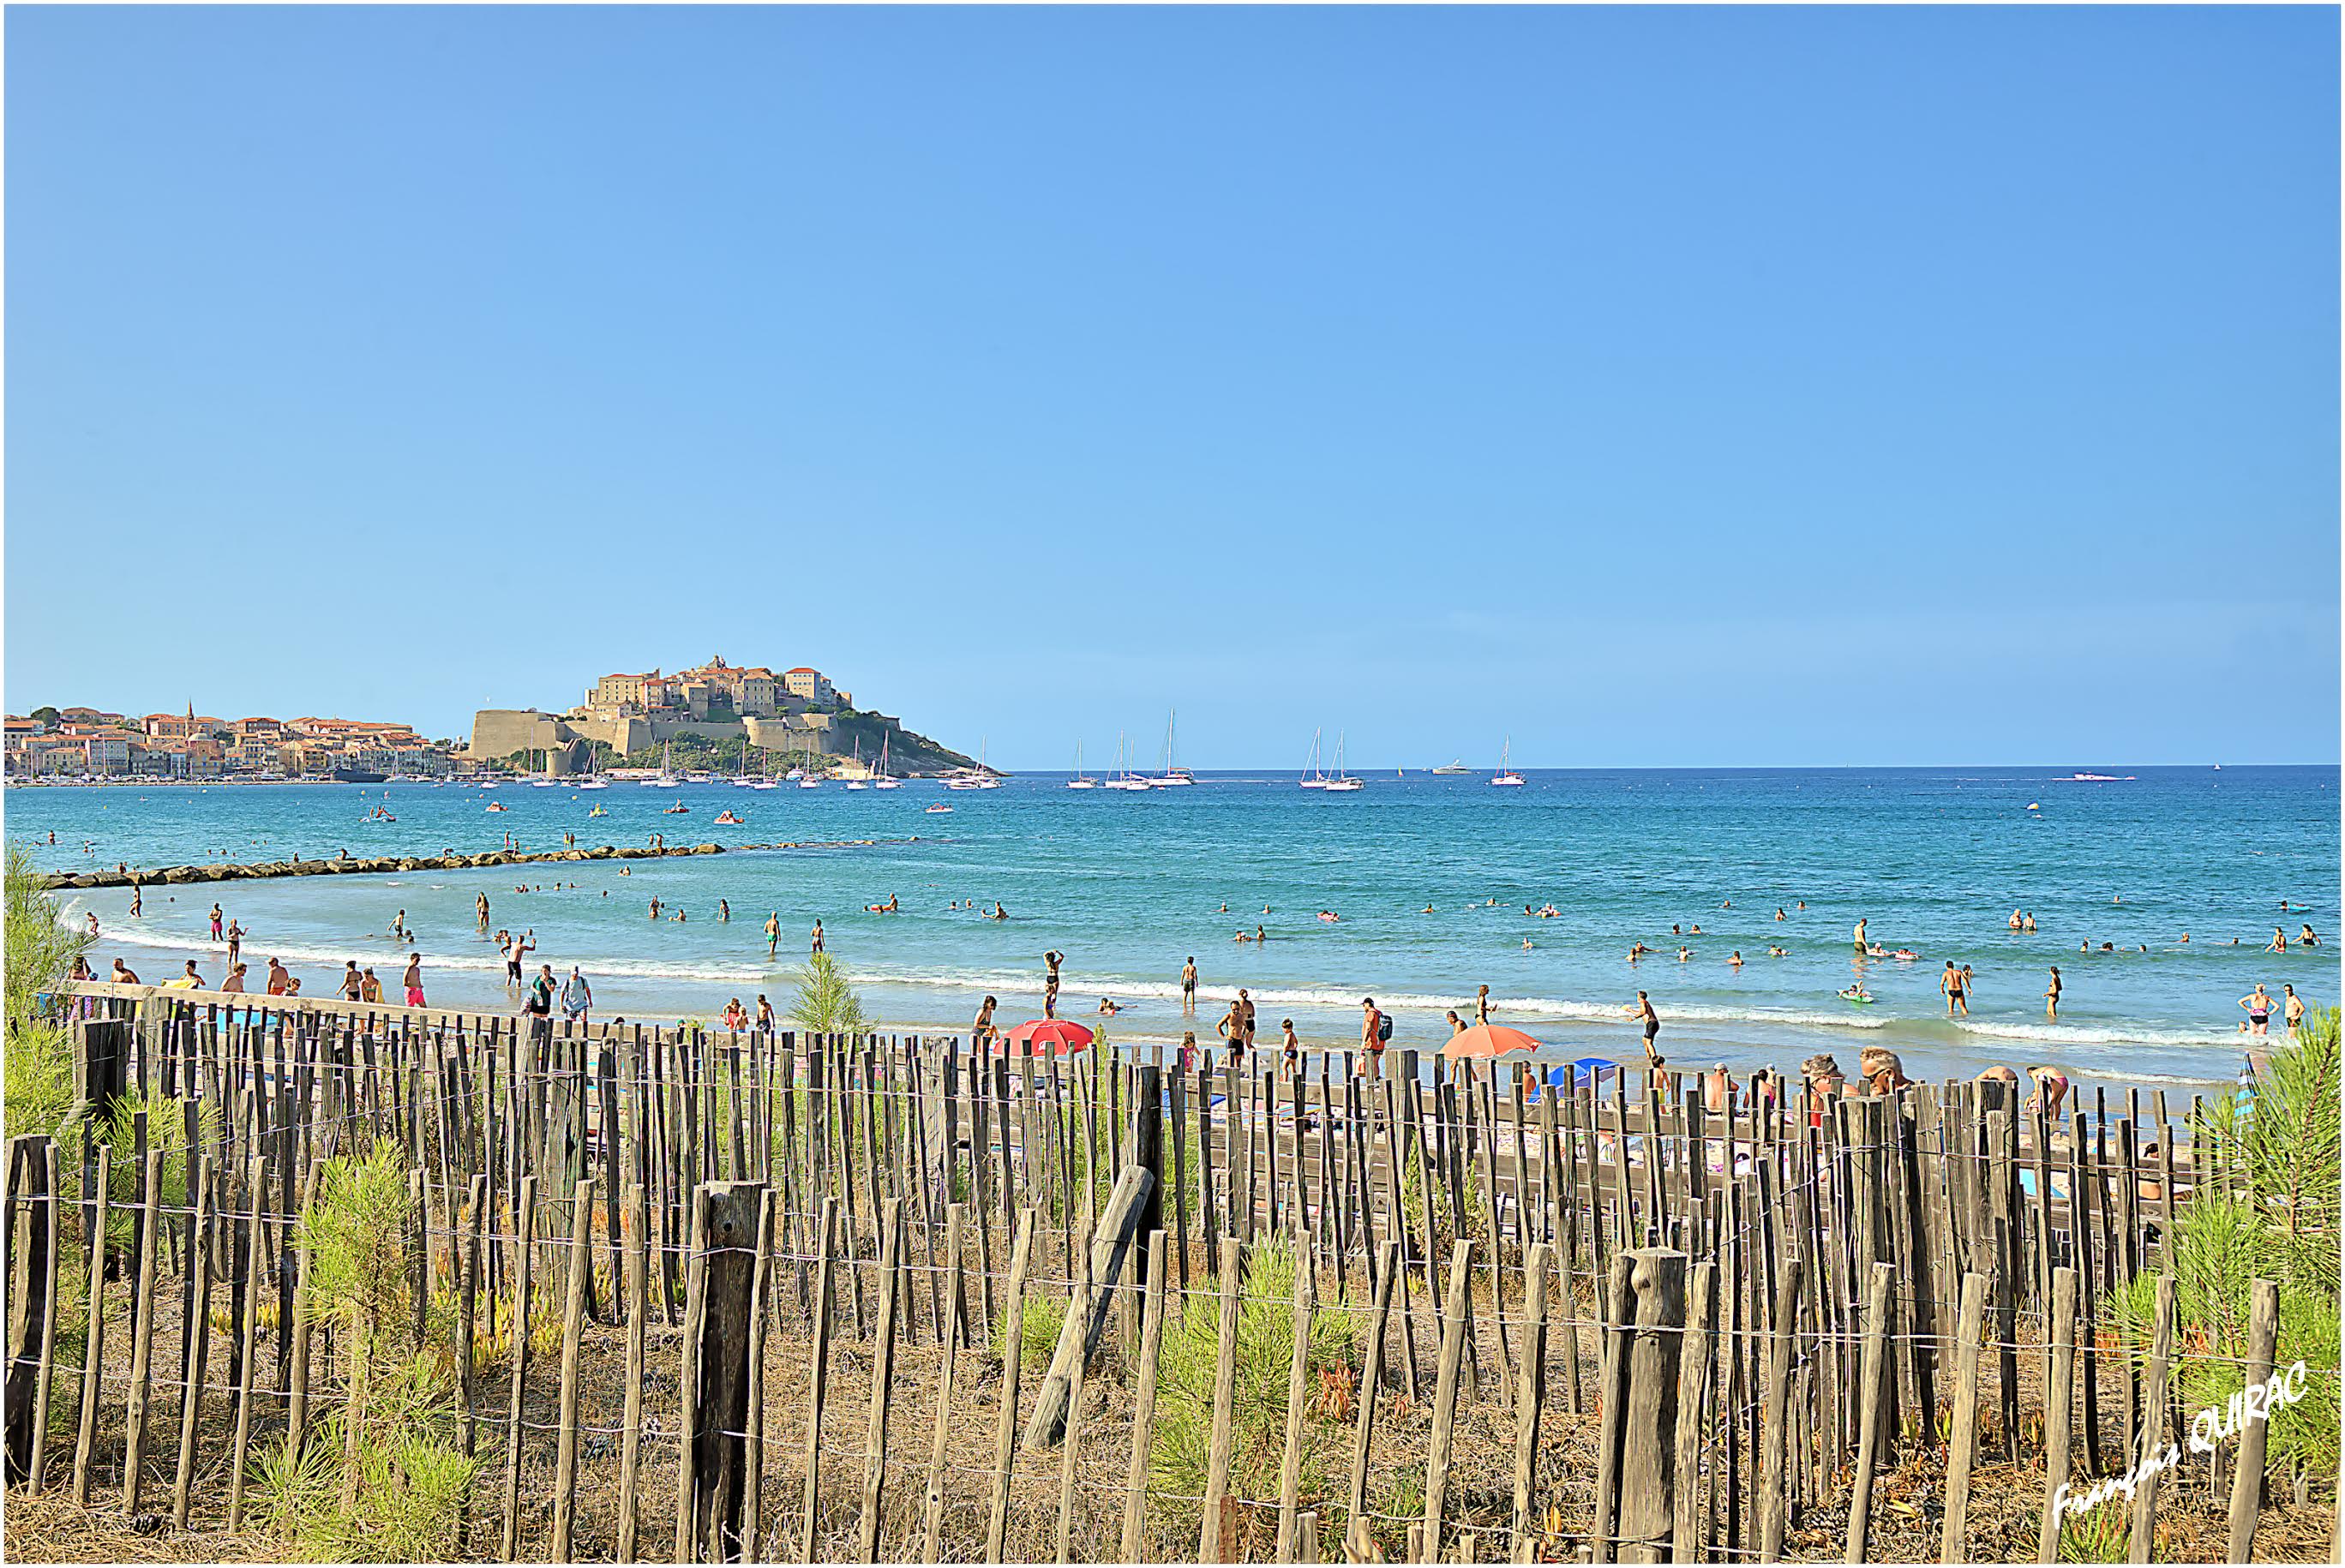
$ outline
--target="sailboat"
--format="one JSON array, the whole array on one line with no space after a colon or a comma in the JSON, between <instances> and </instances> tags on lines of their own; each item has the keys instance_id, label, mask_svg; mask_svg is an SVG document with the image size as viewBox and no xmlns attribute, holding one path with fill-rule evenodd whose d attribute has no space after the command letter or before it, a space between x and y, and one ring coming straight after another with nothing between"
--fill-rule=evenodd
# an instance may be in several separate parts
<instances>
[{"instance_id":1,"label":"sailboat","mask_svg":"<svg viewBox=\"0 0 2345 1568\"><path fill-rule=\"evenodd\" d=\"M851 791L864 790L868 787L865 780L858 778L851 778L847 781L845 787ZM859 759L859 735L854 743L853 760L859 770L860 765Z\"/></svg>"},{"instance_id":2,"label":"sailboat","mask_svg":"<svg viewBox=\"0 0 2345 1568\"><path fill-rule=\"evenodd\" d=\"M1123 733L1119 731L1118 765L1114 776L1106 781L1104 787L1113 790L1131 792L1145 792L1151 787L1147 779L1130 771L1127 760L1128 746Z\"/></svg>"},{"instance_id":3,"label":"sailboat","mask_svg":"<svg viewBox=\"0 0 2345 1568\"><path fill-rule=\"evenodd\" d=\"M1339 732L1336 774L1324 784L1324 787L1331 793L1345 793L1360 791L1365 788L1365 781L1345 772L1344 763L1345 740L1343 733Z\"/></svg>"},{"instance_id":4,"label":"sailboat","mask_svg":"<svg viewBox=\"0 0 2345 1568\"><path fill-rule=\"evenodd\" d=\"M1188 771L1177 765L1175 748L1175 723L1176 715L1168 711L1168 727L1165 752L1165 773L1148 781L1152 787L1171 787L1193 785L1194 780Z\"/></svg>"},{"instance_id":5,"label":"sailboat","mask_svg":"<svg viewBox=\"0 0 2345 1568\"><path fill-rule=\"evenodd\" d=\"M1315 730L1305 766L1306 772L1300 781L1300 787L1307 789L1326 789L1328 780L1320 766L1321 731Z\"/></svg>"},{"instance_id":6,"label":"sailboat","mask_svg":"<svg viewBox=\"0 0 2345 1568\"><path fill-rule=\"evenodd\" d=\"M1086 775L1082 770L1082 745L1079 740L1077 754L1077 765L1074 777L1068 781L1066 787L1072 789L1090 790L1097 787L1096 782Z\"/></svg>"},{"instance_id":7,"label":"sailboat","mask_svg":"<svg viewBox=\"0 0 2345 1568\"><path fill-rule=\"evenodd\" d=\"M1457 775L1468 774L1473 771L1463 764L1461 759L1454 759L1451 764L1432 768L1429 772L1437 775Z\"/></svg>"},{"instance_id":8,"label":"sailboat","mask_svg":"<svg viewBox=\"0 0 2345 1568\"><path fill-rule=\"evenodd\" d=\"M1513 772L1510 767L1510 738L1502 745L1502 758L1499 771L1488 782L1492 786L1508 787L1522 787L1526 782L1522 776Z\"/></svg>"},{"instance_id":9,"label":"sailboat","mask_svg":"<svg viewBox=\"0 0 2345 1568\"><path fill-rule=\"evenodd\" d=\"M894 790L901 787L901 781L891 776L888 771L888 738L883 734L882 751L878 764L877 776L872 782L872 788L882 790Z\"/></svg>"},{"instance_id":10,"label":"sailboat","mask_svg":"<svg viewBox=\"0 0 2345 1568\"><path fill-rule=\"evenodd\" d=\"M664 743L662 768L658 776L653 779L637 781L640 786L656 788L673 788L680 782L673 774L670 763L672 743Z\"/></svg>"}]
</instances>

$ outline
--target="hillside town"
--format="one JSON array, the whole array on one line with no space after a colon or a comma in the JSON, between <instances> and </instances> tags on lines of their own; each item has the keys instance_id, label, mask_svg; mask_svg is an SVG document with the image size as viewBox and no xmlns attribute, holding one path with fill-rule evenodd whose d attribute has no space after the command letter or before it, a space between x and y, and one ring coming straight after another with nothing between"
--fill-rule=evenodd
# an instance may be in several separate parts
<instances>
[{"instance_id":1,"label":"hillside town","mask_svg":"<svg viewBox=\"0 0 2345 1568\"><path fill-rule=\"evenodd\" d=\"M482 765L508 764L553 776L624 765L631 760L658 763L670 753L680 753L695 765L762 766L759 757L802 757L846 778L860 777L885 764L911 777L970 764L970 760L906 729L897 717L857 708L853 695L810 665L777 672L765 665L739 665L716 655L702 665L668 673L658 670L604 674L584 688L582 702L555 713L532 708L477 711L468 754Z\"/></svg>"},{"instance_id":2,"label":"hillside town","mask_svg":"<svg viewBox=\"0 0 2345 1568\"><path fill-rule=\"evenodd\" d=\"M10 780L66 782L122 778L228 780L328 779L370 782L393 777L442 777L465 767L452 743L427 741L408 723L309 716L283 720L259 715L230 720L197 713L191 703L183 713L157 713L137 716L85 707L39 707L27 715L5 715L5 772Z\"/></svg>"}]
</instances>

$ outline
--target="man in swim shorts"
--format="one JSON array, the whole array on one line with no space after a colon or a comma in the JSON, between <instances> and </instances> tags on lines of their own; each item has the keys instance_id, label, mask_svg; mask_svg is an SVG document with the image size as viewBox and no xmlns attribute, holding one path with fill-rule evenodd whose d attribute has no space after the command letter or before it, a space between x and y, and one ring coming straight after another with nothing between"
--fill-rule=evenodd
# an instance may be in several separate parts
<instances>
[{"instance_id":1,"label":"man in swim shorts","mask_svg":"<svg viewBox=\"0 0 2345 1568\"><path fill-rule=\"evenodd\" d=\"M1629 1010L1641 1020L1643 1027L1643 1047L1653 1067L1659 1068L1661 1060L1657 1052L1655 1044L1660 1023L1646 992L1640 989L1637 995L1637 1002Z\"/></svg>"},{"instance_id":2,"label":"man in swim shorts","mask_svg":"<svg viewBox=\"0 0 2345 1568\"><path fill-rule=\"evenodd\" d=\"M1192 955L1185 963L1181 974L1181 984L1183 1001L1183 1012L1184 1016L1193 1016L1195 1011L1195 999L1198 979L1194 958Z\"/></svg>"},{"instance_id":3,"label":"man in swim shorts","mask_svg":"<svg viewBox=\"0 0 2345 1568\"><path fill-rule=\"evenodd\" d=\"M1964 976L1952 960L1947 960L1941 977L1941 989L1945 998L1947 1017L1954 1017L1959 1010L1963 1016L1967 1017Z\"/></svg>"},{"instance_id":4,"label":"man in swim shorts","mask_svg":"<svg viewBox=\"0 0 2345 1568\"><path fill-rule=\"evenodd\" d=\"M413 1007L422 1007L426 1006L421 982L420 952L411 951L402 979L405 1005Z\"/></svg>"}]
</instances>

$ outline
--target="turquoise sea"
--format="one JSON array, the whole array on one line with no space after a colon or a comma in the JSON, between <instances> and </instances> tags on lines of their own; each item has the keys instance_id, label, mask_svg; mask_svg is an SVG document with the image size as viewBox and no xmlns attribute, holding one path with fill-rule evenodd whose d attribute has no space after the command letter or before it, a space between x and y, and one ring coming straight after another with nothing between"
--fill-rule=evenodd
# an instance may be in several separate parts
<instances>
[{"instance_id":1,"label":"turquoise sea","mask_svg":"<svg viewBox=\"0 0 2345 1568\"><path fill-rule=\"evenodd\" d=\"M329 992L345 957L373 965L393 995L404 948L386 934L399 910L419 935L433 1003L505 1007L498 954L473 926L474 895L489 894L494 927L534 928L538 959L584 967L604 1017L714 1017L732 996L787 1010L792 969L817 916L876 1018L908 1028L961 1030L989 991L1010 1021L1038 1013L1044 950L1068 954L1062 1014L1090 1020L1101 996L1127 1004L1110 1029L1124 1041L1211 1037L1216 1001L1249 986L1265 1034L1290 1016L1312 1047L1355 1041L1364 995L1397 1012L1400 1043L1435 1046L1479 983L1556 1057L1639 1056L1624 1011L1640 986L1652 994L1674 1065L1792 1063L1812 1051L1891 1045L1918 1077L2046 1059L2087 1080L2154 1085L2229 1079L2240 1061L2239 1000L2259 980L2326 1004L2339 996L2339 771L2335 768L2132 769L2100 765L2101 783L2051 769L1532 772L1524 789L1492 789L1486 775L1376 777L1355 794L1299 790L1292 774L1201 774L1193 789L1071 792L1062 774L1016 777L996 791L636 787L279 786L10 788L5 827L48 868L496 849L509 831L530 849L606 843L911 839L857 848L155 887L132 920L127 890L67 894L71 916L100 916L99 970L118 954L156 981L192 954L218 979L205 918L216 896L248 930L247 959L282 956L312 993ZM1936 981L1947 958L1976 971L1972 1016L1948 1022ZM1178 973L1193 954L1207 998L1193 1027L1179 1014ZM1855 957L1850 932L1861 916L1875 940L1918 954L1913 962ZM2274 926L2310 923L2328 946L2265 954ZM2066 981L2059 1021L2046 1023L2041 998L2053 964ZM780 964L769 966L760 928L772 911L785 928ZM1855 977L1880 999L1858 1008L1835 995ZM2035 916L2033 935L2005 928L2015 908ZM689 920L648 919L652 896ZM950 904L1004 905L1001 922ZM864 912L894 895L900 915ZM711 825L729 807L746 825Z\"/></svg>"}]
</instances>

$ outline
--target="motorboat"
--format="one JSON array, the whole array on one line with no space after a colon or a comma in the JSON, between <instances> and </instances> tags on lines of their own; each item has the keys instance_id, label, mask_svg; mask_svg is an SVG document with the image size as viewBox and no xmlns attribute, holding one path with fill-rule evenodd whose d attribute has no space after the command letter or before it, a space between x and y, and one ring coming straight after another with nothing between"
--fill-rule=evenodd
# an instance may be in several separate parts
<instances>
[{"instance_id":1,"label":"motorboat","mask_svg":"<svg viewBox=\"0 0 2345 1568\"><path fill-rule=\"evenodd\" d=\"M1432 768L1430 772L1436 775L1463 775L1469 774L1474 771L1464 765L1461 759L1454 759L1451 764Z\"/></svg>"}]
</instances>

